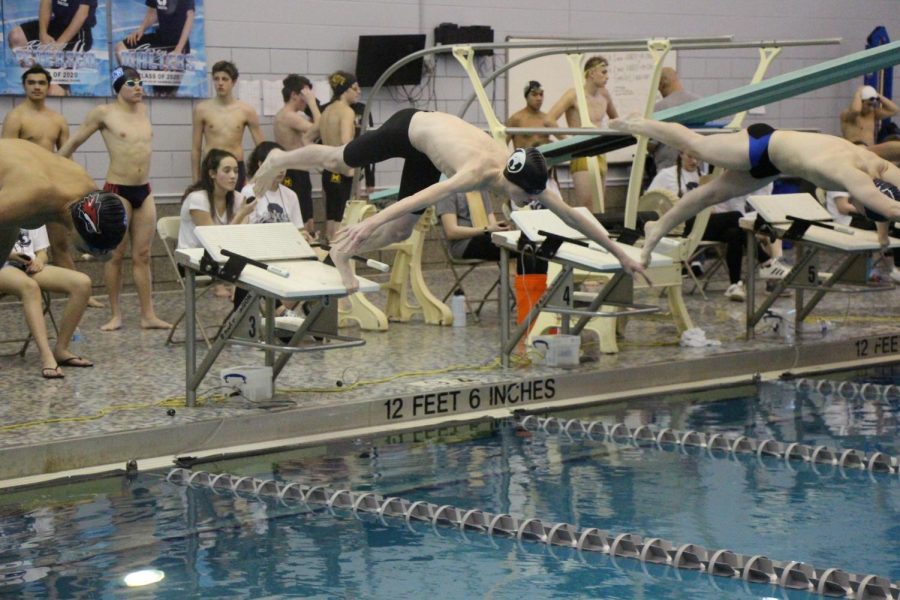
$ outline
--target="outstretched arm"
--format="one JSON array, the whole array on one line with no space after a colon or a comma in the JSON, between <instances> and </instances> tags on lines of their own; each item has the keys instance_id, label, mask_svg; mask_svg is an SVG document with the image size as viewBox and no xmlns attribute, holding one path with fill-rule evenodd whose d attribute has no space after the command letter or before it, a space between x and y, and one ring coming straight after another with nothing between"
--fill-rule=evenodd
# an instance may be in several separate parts
<instances>
[{"instance_id":1,"label":"outstretched arm","mask_svg":"<svg viewBox=\"0 0 900 600\"><path fill-rule=\"evenodd\" d=\"M589 216L565 203L558 193L548 188L539 197L540 202L556 214L567 224L597 243L615 257L621 264L626 273L632 276L639 274L646 280L648 284L652 284L647 275L644 266L632 259L615 243L611 240L596 220Z\"/></svg>"}]
</instances>

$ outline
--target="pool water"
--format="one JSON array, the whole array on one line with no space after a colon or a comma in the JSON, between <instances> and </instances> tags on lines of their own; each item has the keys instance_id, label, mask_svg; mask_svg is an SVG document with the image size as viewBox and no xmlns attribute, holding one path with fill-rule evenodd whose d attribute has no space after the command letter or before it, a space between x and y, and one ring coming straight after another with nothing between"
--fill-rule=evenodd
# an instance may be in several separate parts
<instances>
[{"instance_id":1,"label":"pool water","mask_svg":"<svg viewBox=\"0 0 900 600\"><path fill-rule=\"evenodd\" d=\"M443 528L339 511L317 510L167 483L161 473L145 473L133 478L113 478L0 496L0 597L33 598L535 598L814 598L810 594L641 563L631 560ZM665 539L810 564L900 580L900 485L899 477L773 459L643 447L524 430L507 423L482 423L441 430L336 444L194 467L200 469L361 491L488 511ZM899 455L900 398L847 398L777 383L761 385L757 394L723 400L704 397L668 399L582 409L577 418L737 434ZM166 578L145 588L125 588L123 576L146 567L161 570ZM885 371L880 381L900 383L894 371Z\"/></svg>"}]
</instances>

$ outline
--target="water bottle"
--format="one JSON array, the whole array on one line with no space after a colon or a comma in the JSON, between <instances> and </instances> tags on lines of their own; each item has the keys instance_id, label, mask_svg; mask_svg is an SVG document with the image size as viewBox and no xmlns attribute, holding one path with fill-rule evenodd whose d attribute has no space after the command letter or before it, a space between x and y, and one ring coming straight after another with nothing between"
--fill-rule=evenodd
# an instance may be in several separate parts
<instances>
[{"instance_id":1,"label":"water bottle","mask_svg":"<svg viewBox=\"0 0 900 600\"><path fill-rule=\"evenodd\" d=\"M76 327L75 331L73 333L71 341L74 343L78 343L83 341L84 339L83 335L80 329L80 327Z\"/></svg>"},{"instance_id":2,"label":"water bottle","mask_svg":"<svg viewBox=\"0 0 900 600\"><path fill-rule=\"evenodd\" d=\"M451 298L451 306L450 306L453 318L453 327L466 327L466 300L463 292L461 288L457 288Z\"/></svg>"}]
</instances>

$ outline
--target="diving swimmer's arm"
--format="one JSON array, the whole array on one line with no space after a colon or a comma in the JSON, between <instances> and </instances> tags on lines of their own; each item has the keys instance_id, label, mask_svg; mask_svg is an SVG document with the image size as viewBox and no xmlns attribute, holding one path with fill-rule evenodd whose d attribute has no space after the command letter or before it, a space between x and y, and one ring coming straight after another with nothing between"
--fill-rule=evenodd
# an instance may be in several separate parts
<instances>
[{"instance_id":1,"label":"diving swimmer's arm","mask_svg":"<svg viewBox=\"0 0 900 600\"><path fill-rule=\"evenodd\" d=\"M412 195L402 199L377 213L367 221L374 220L376 225L380 225L410 213L429 207L443 198L455 193L471 189L474 184L474 178L458 173L452 177L438 182Z\"/></svg>"},{"instance_id":2,"label":"diving swimmer's arm","mask_svg":"<svg viewBox=\"0 0 900 600\"><path fill-rule=\"evenodd\" d=\"M616 244L606 234L597 221L565 203L557 193L546 188L539 197L540 201L562 219L568 225L574 228L599 244L619 261L628 275L640 274L648 283L652 284L647 276L643 265L632 259Z\"/></svg>"}]
</instances>

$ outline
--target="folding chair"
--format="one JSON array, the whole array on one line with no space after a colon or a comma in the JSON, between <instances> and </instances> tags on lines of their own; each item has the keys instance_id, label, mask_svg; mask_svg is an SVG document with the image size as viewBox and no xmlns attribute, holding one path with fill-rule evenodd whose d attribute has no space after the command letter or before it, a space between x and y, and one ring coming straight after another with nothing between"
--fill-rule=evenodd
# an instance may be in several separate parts
<instances>
[{"instance_id":1,"label":"folding chair","mask_svg":"<svg viewBox=\"0 0 900 600\"><path fill-rule=\"evenodd\" d=\"M25 337L16 338L0 339L0 344L13 344L22 343L21 348L16 352L0 354L0 356L24 356L33 338L30 329ZM48 317L53 328L54 335L58 336L58 327L51 309L51 299L50 292L46 290L41 290L43 310L43 314ZM0 294L1 298L7 294Z\"/></svg>"},{"instance_id":2,"label":"folding chair","mask_svg":"<svg viewBox=\"0 0 900 600\"><path fill-rule=\"evenodd\" d=\"M498 265L496 261L476 258L457 258L452 255L450 248L450 242L447 238L442 225L439 228L443 252L453 275L454 281L449 290L442 299L445 304L456 289L463 289L463 282L479 265L486 264ZM483 227L487 225L488 221L484 207L482 192L467 192L466 197L474 227ZM500 286L499 264L497 277L484 295L477 300L472 300L469 295L465 294L467 309L478 322L484 305L490 298L495 289ZM496 299L499 307L499 292ZM478 308L472 308L476 303Z\"/></svg>"},{"instance_id":3,"label":"folding chair","mask_svg":"<svg viewBox=\"0 0 900 600\"><path fill-rule=\"evenodd\" d=\"M184 278L179 268L174 254L177 244L180 227L180 216L159 217L157 224L157 232L163 243L167 255L172 265L179 283L184 291L185 286ZM198 299L210 289L214 279L207 276L195 276L197 291L194 299ZM173 339L178 326L184 318L186 314L184 310L173 324L166 339L166 345L185 342ZM197 327L207 345L211 347L211 342L206 332L206 327L215 327L214 325L204 326L198 313L196 317Z\"/></svg>"}]
</instances>

